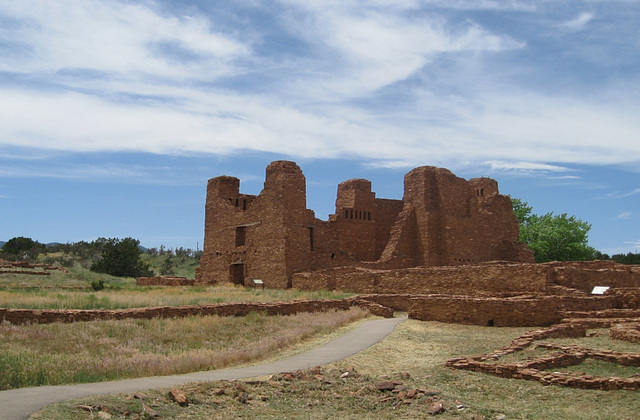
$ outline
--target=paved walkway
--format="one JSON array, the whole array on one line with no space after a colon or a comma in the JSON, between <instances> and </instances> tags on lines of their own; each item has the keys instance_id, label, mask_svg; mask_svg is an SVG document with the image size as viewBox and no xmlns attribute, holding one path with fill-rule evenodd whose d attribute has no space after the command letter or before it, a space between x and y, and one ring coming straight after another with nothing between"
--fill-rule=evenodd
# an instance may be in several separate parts
<instances>
[{"instance_id":1,"label":"paved walkway","mask_svg":"<svg viewBox=\"0 0 640 420\"><path fill-rule=\"evenodd\" d=\"M248 378L282 372L309 368L337 361L357 353L380 341L392 332L398 324L404 321L406 317L399 318L378 319L365 322L353 330L317 348L284 360L240 368L233 368L171 376L164 376L84 384L23 388L12 390L0 391L0 420L11 420L28 419L31 414L52 403L94 395L118 393L128 393L148 389L173 387L184 383Z\"/></svg>"}]
</instances>

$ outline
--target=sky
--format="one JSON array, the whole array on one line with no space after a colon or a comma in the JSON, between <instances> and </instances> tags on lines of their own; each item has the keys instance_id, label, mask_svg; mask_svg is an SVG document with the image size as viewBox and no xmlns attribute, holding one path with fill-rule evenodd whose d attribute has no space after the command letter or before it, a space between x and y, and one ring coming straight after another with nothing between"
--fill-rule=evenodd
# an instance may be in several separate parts
<instances>
[{"instance_id":1,"label":"sky","mask_svg":"<svg viewBox=\"0 0 640 420\"><path fill-rule=\"evenodd\" d=\"M307 204L323 221L334 212L337 184L351 178L369 178L378 198L402 199L404 174L422 165L445 167L464 179L487 176L498 180L500 192L527 202L536 214L569 214L591 224L588 244L607 254L638 252L640 243L640 0L534 1L506 0L228 0L0 0L0 241L23 235L44 243L90 241L99 237L136 238L146 247L201 249L204 235L204 204L207 179L222 175L238 176L243 194L258 194L263 187L265 168L273 160L294 160L307 177Z\"/></svg>"}]
</instances>

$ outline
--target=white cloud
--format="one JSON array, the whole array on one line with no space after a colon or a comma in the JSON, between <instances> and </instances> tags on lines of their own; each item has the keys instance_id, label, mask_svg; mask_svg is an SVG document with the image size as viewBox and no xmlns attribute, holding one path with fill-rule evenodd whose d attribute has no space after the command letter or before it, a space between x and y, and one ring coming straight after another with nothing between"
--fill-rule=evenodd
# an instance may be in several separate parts
<instances>
[{"instance_id":1,"label":"white cloud","mask_svg":"<svg viewBox=\"0 0 640 420\"><path fill-rule=\"evenodd\" d=\"M584 29L585 26L594 19L595 16L594 13L588 12L583 12L571 20L563 23L560 26L569 30L574 31L578 31Z\"/></svg>"},{"instance_id":2,"label":"white cloud","mask_svg":"<svg viewBox=\"0 0 640 420\"><path fill-rule=\"evenodd\" d=\"M630 219L632 214L631 212L626 211L621 213L617 216L616 215L616 219Z\"/></svg>"},{"instance_id":3,"label":"white cloud","mask_svg":"<svg viewBox=\"0 0 640 420\"><path fill-rule=\"evenodd\" d=\"M490 161L486 162L492 170L497 170L532 172L542 172L546 173L551 172L561 172L570 171L571 169L566 167L560 166L541 163L527 162L508 162Z\"/></svg>"},{"instance_id":4,"label":"white cloud","mask_svg":"<svg viewBox=\"0 0 640 420\"><path fill-rule=\"evenodd\" d=\"M0 62L0 68L37 80L38 84L0 83L0 151L4 156L20 154L6 148L81 152L102 151L140 151L164 154L197 153L227 154L245 150L271 152L309 158L355 157L383 167L410 167L427 163L450 167L488 163L495 170L541 174L564 172L567 164L630 164L640 161L640 106L632 87L620 89L628 79L617 81L616 86L576 97L538 93L492 73L512 64L512 53L527 54L526 43L499 29L483 26L471 19L455 20L442 13L423 10L423 3L415 1L390 2L378 1L367 7L356 1L282 1L287 11L275 17L281 27L268 29L304 41L298 55L279 56L277 47L263 56L253 44L255 38L228 34L215 24L215 16L173 16L156 3L102 2L95 0L72 0L62 3L26 0L0 4L0 11L23 23L0 32L3 38L24 47L22 53ZM454 2L430 2L441 9L524 10L527 3L514 1ZM177 61L172 55L185 53L189 57ZM91 70L91 78L81 75Z\"/></svg>"},{"instance_id":5,"label":"white cloud","mask_svg":"<svg viewBox=\"0 0 640 420\"><path fill-rule=\"evenodd\" d=\"M16 28L8 28L0 32L3 38L23 46L24 52L20 56L3 60L0 66L3 71L28 72L52 72L76 70L110 73L122 76L140 75L179 78L205 76L201 72L206 69L206 76L229 74L234 69L230 63L233 59L248 54L249 46L216 32L209 22L201 17L189 17L163 16L148 3L138 5L120 1L74 0L55 2L32 0L22 0L18 2L2 2L1 11L19 23ZM198 58L193 62L170 59L170 52L164 52L157 46L165 44Z\"/></svg>"},{"instance_id":6,"label":"white cloud","mask_svg":"<svg viewBox=\"0 0 640 420\"><path fill-rule=\"evenodd\" d=\"M392 2L376 2L377 7L365 8L358 2L319 3L296 0L288 0L287 4L296 6L285 22L293 32L317 49L320 60L332 63L333 70L324 74L312 74L313 82L303 78L298 86L316 84L315 95L324 100L346 99L370 94L382 88L407 79L430 62L436 54L469 52L486 52L520 48L524 45L508 37L494 34L472 22L452 28L441 18L434 14L416 17L406 13L415 7L414 2L396 4Z\"/></svg>"}]
</instances>

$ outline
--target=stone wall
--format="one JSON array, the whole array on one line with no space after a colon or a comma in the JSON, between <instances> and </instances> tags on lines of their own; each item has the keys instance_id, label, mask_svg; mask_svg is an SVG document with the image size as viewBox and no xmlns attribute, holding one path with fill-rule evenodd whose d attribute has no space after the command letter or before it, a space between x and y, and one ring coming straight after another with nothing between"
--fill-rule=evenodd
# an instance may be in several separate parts
<instances>
[{"instance_id":1,"label":"stone wall","mask_svg":"<svg viewBox=\"0 0 640 420\"><path fill-rule=\"evenodd\" d=\"M549 268L543 265L533 264L508 264L488 263L475 265L407 268L407 269L384 270L358 267L343 267L334 269L294 274L292 283L293 287L306 290L328 289L333 290L345 290L361 293L402 293L425 294L436 293L458 295L498 296L528 293L546 294L550 275Z\"/></svg>"},{"instance_id":2,"label":"stone wall","mask_svg":"<svg viewBox=\"0 0 640 420\"><path fill-rule=\"evenodd\" d=\"M363 300L356 297L337 300L328 299L320 300L303 300L281 301L262 303L225 303L201 305L153 307L116 310L94 310L14 309L0 308L0 322L9 322L13 324L29 324L63 322L67 323L100 320L142 319L183 317L200 315L243 316L253 312L265 313L269 315L288 315L303 312L319 312L331 310L345 310L355 306L359 306L375 315L387 317L393 317L393 311L374 302Z\"/></svg>"},{"instance_id":3,"label":"stone wall","mask_svg":"<svg viewBox=\"0 0 640 420\"><path fill-rule=\"evenodd\" d=\"M583 291L587 293L591 293L595 286L608 286L614 288L640 287L640 266L620 264L614 261L599 261L563 262L557 262L547 263L544 265L553 269L553 283L558 285Z\"/></svg>"},{"instance_id":4,"label":"stone wall","mask_svg":"<svg viewBox=\"0 0 640 420\"><path fill-rule=\"evenodd\" d=\"M574 296L578 295L589 296L593 288L592 284L612 287L607 293L608 297L615 295L622 301L628 302L629 307L637 307L640 303L640 271L637 267L624 265L609 261L590 261L588 262L559 262L540 264L494 262L456 266L424 267L384 270L375 268L375 264L363 267L342 267L312 272L303 272L294 274L292 282L293 287L306 290L346 290L359 293L378 293L387 294L402 293L425 294L440 294L505 297L523 294L562 295ZM584 284L580 283L583 278Z\"/></svg>"},{"instance_id":5,"label":"stone wall","mask_svg":"<svg viewBox=\"0 0 640 420\"><path fill-rule=\"evenodd\" d=\"M189 279L185 277L173 276L156 276L152 277L138 277L136 280L136 284L140 286L190 286L194 285L195 281L194 279Z\"/></svg>"},{"instance_id":6,"label":"stone wall","mask_svg":"<svg viewBox=\"0 0 640 420\"><path fill-rule=\"evenodd\" d=\"M446 296L432 295L412 298L409 313L409 317L416 320L504 327L509 326L546 326L558 323L562 320L566 310L598 310L615 308L618 303L614 297L585 297L551 296L500 298L484 298L465 296Z\"/></svg>"},{"instance_id":7,"label":"stone wall","mask_svg":"<svg viewBox=\"0 0 640 420\"><path fill-rule=\"evenodd\" d=\"M27 261L11 261L0 259L0 274L18 274L41 275L50 275L50 271L56 270L64 272L69 271L63 267L40 263L32 264ZM33 271L39 269L44 271Z\"/></svg>"},{"instance_id":8,"label":"stone wall","mask_svg":"<svg viewBox=\"0 0 640 420\"><path fill-rule=\"evenodd\" d=\"M610 329L610 338L613 339L622 340L640 344L640 323L624 323L613 325Z\"/></svg>"},{"instance_id":9,"label":"stone wall","mask_svg":"<svg viewBox=\"0 0 640 420\"><path fill-rule=\"evenodd\" d=\"M487 354L469 357L460 357L448 360L445 365L452 368L473 371L511 379L520 379L537 381L545 385L556 385L587 389L612 390L628 390L632 391L640 389L640 378L634 376L629 378L593 376L578 372L558 372L559 368L576 365L588 358L629 366L640 366L640 353L625 353L606 350L602 351L594 349L548 343L542 343L535 346L556 351L543 356L511 363L498 362L501 357L520 351L531 345L537 340L562 337L585 337L586 328L573 323L566 323L552 326L546 329L532 331L512 341L511 345Z\"/></svg>"}]
</instances>

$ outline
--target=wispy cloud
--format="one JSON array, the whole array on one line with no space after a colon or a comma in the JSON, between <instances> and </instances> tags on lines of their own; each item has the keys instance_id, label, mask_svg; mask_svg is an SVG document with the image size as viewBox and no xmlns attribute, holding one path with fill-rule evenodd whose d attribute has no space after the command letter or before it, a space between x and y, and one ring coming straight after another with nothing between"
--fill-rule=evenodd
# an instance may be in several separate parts
<instances>
[{"instance_id":1,"label":"wispy cloud","mask_svg":"<svg viewBox=\"0 0 640 420\"><path fill-rule=\"evenodd\" d=\"M509 171L527 173L551 173L573 171L570 168L562 166L541 163L529 162L513 162L493 161L485 162L492 170ZM576 179L580 177L574 176L567 176L566 178Z\"/></svg>"},{"instance_id":2,"label":"wispy cloud","mask_svg":"<svg viewBox=\"0 0 640 420\"><path fill-rule=\"evenodd\" d=\"M161 167L146 167L141 165L111 164L85 164L71 163L63 164L58 163L31 165L17 165L9 163L0 166L0 178L46 178L82 181L131 184L154 185L190 185L198 182L184 179L172 172L171 168Z\"/></svg>"},{"instance_id":3,"label":"wispy cloud","mask_svg":"<svg viewBox=\"0 0 640 420\"><path fill-rule=\"evenodd\" d=\"M634 196L640 194L640 188L638 188L627 192L615 191L611 192L606 195L606 198L617 199L629 197Z\"/></svg>"},{"instance_id":4,"label":"wispy cloud","mask_svg":"<svg viewBox=\"0 0 640 420\"><path fill-rule=\"evenodd\" d=\"M31 0L18 2L4 2L0 8L0 12L16 24L0 32L4 40L23 47L17 52L1 62L0 69L19 73L80 71L86 75L109 76L122 78L149 77L194 78L199 74L204 77L229 74L233 70L232 61L247 54L250 47L216 31L208 20L200 16L168 16L151 3L135 4L119 1L105 2L94 0L69 0L63 4ZM190 55L193 60L184 60L184 55Z\"/></svg>"},{"instance_id":5,"label":"wispy cloud","mask_svg":"<svg viewBox=\"0 0 640 420\"><path fill-rule=\"evenodd\" d=\"M569 30L573 31L577 31L581 30L590 22L594 19L595 15L591 12L583 12L574 18L568 21L561 24L560 26Z\"/></svg>"},{"instance_id":6,"label":"wispy cloud","mask_svg":"<svg viewBox=\"0 0 640 420\"><path fill-rule=\"evenodd\" d=\"M616 219L630 219L632 214L631 212L625 211L627 212L623 212L616 216Z\"/></svg>"}]
</instances>

